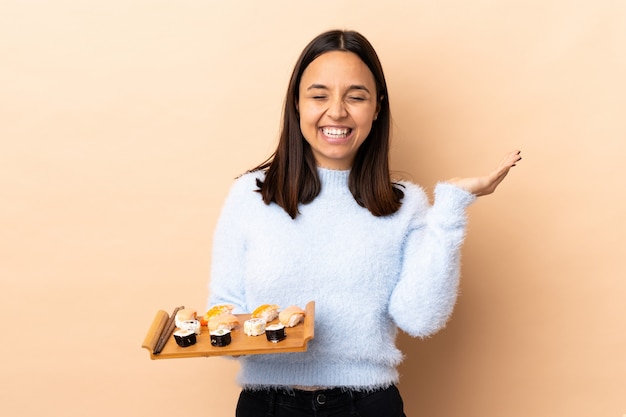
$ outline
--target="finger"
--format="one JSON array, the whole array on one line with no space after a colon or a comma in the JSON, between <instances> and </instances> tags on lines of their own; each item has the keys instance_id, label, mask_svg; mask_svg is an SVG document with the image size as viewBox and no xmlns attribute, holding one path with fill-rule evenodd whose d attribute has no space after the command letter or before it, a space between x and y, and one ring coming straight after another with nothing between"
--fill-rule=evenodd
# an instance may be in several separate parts
<instances>
[{"instance_id":1,"label":"finger","mask_svg":"<svg viewBox=\"0 0 626 417\"><path fill-rule=\"evenodd\" d=\"M520 150L515 150L510 153L509 156L514 162L514 163L519 161L522 159Z\"/></svg>"},{"instance_id":2,"label":"finger","mask_svg":"<svg viewBox=\"0 0 626 417\"><path fill-rule=\"evenodd\" d=\"M497 169L493 171L489 176L490 180L489 179L490 184L488 188L488 193L492 193L504 179L508 174L511 167L515 166L515 163L521 160L520 152L519 150L515 150L506 154Z\"/></svg>"},{"instance_id":3,"label":"finger","mask_svg":"<svg viewBox=\"0 0 626 417\"><path fill-rule=\"evenodd\" d=\"M497 170L507 170L512 167L520 160L521 160L520 151L516 150L509 153L505 155L498 167Z\"/></svg>"}]
</instances>

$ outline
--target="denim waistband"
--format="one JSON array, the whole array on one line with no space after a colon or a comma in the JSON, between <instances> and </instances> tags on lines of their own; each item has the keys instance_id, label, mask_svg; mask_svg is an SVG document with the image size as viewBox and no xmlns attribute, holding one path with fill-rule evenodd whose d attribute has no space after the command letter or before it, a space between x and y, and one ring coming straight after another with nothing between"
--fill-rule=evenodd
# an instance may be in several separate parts
<instances>
[{"instance_id":1,"label":"denim waistband","mask_svg":"<svg viewBox=\"0 0 626 417\"><path fill-rule=\"evenodd\" d=\"M279 386L271 388L261 389L247 388L243 390L254 396L261 397L279 405L300 408L314 409L343 407L347 405L352 405L354 402L373 394L391 388L389 387L384 387L362 390L341 387L317 390L313 391L294 389L290 387L284 387Z\"/></svg>"}]
</instances>

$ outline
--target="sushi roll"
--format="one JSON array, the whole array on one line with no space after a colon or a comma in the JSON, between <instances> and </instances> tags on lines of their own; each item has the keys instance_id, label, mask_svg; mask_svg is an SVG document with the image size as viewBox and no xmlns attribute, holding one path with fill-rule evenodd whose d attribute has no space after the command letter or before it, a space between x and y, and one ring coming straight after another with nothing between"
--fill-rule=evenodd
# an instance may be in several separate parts
<instances>
[{"instance_id":1,"label":"sushi roll","mask_svg":"<svg viewBox=\"0 0 626 417\"><path fill-rule=\"evenodd\" d=\"M187 347L195 344L197 340L195 332L193 330L183 329L175 331L173 335L178 346L183 347Z\"/></svg>"},{"instance_id":2,"label":"sushi roll","mask_svg":"<svg viewBox=\"0 0 626 417\"><path fill-rule=\"evenodd\" d=\"M253 318L244 322L244 333L249 336L259 336L265 332L266 325L266 321L260 318Z\"/></svg>"},{"instance_id":3,"label":"sushi roll","mask_svg":"<svg viewBox=\"0 0 626 417\"><path fill-rule=\"evenodd\" d=\"M220 330L210 331L210 337L211 345L218 347L224 347L230 344L232 339L231 338L231 334L230 330L222 329L218 329Z\"/></svg>"},{"instance_id":4,"label":"sushi roll","mask_svg":"<svg viewBox=\"0 0 626 417\"><path fill-rule=\"evenodd\" d=\"M286 338L285 326L281 324L274 324L266 327L265 332L267 340L274 343L278 343Z\"/></svg>"},{"instance_id":5,"label":"sushi roll","mask_svg":"<svg viewBox=\"0 0 626 417\"><path fill-rule=\"evenodd\" d=\"M178 327L183 330L192 330L196 335L200 335L201 331L201 326L199 321L197 320L184 320Z\"/></svg>"}]
</instances>

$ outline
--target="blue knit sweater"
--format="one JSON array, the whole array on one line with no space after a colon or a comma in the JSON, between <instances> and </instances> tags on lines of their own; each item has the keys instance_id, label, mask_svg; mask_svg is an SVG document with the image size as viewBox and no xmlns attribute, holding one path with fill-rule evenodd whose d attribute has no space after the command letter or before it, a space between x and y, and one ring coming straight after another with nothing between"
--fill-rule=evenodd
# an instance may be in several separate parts
<instances>
[{"instance_id":1,"label":"blue knit sweater","mask_svg":"<svg viewBox=\"0 0 626 417\"><path fill-rule=\"evenodd\" d=\"M215 231L211 273L209 304L230 303L236 306L236 313L248 313L261 304L272 303L284 307L295 304L303 307L308 301L315 300L315 335L306 352L242 356L238 381L243 387L302 386L347 387L364 390L397 383L399 377L396 368L403 356L394 343L398 328L415 337L424 337L441 329L449 318L456 300L460 266L460 252L466 224L466 208L475 199L474 195L446 183L437 184L432 207L423 190L414 184L403 181L405 194L399 211L387 217L376 217L356 203L348 188L349 171L328 170L319 168L322 192L313 202L300 206L300 215L294 220L277 204L265 205L256 189L256 179L264 177L262 172L248 173L236 180L226 200Z\"/></svg>"}]
</instances>

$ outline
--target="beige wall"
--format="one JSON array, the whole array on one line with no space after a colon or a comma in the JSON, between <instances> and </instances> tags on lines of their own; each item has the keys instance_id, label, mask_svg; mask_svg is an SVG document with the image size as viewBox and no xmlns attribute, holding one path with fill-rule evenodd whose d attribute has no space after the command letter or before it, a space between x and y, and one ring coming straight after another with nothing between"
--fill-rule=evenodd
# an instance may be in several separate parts
<instances>
[{"instance_id":1,"label":"beige wall","mask_svg":"<svg viewBox=\"0 0 626 417\"><path fill-rule=\"evenodd\" d=\"M171 310L178 304L204 309L213 228L223 199L233 177L268 156L274 146L287 79L300 49L317 33L335 27L358 29L372 40L385 66L395 120L393 168L430 189L439 178L486 173L509 148L523 148L524 159L494 196L479 200L470 210L470 225L465 247L461 296L449 328L424 342L401 336L399 342L406 355L400 387L410 416L519 417L619 417L626 414L626 302L624 160L626 149L626 3L620 0L416 1L247 1L179 0L39 1L3 0L0 12L0 312L2 319L0 414L8 416L170 416L183 405L189 416L234 416L236 363L219 358L152 361L140 345L156 310Z\"/></svg>"}]
</instances>

